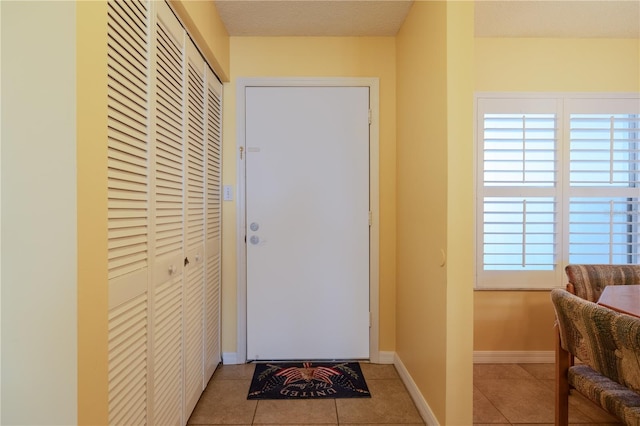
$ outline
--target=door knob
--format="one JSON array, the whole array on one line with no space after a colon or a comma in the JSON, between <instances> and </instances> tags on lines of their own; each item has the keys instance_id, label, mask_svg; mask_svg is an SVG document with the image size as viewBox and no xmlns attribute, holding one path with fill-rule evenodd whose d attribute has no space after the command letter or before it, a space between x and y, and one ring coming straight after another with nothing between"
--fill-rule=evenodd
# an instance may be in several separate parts
<instances>
[{"instance_id":1,"label":"door knob","mask_svg":"<svg viewBox=\"0 0 640 426\"><path fill-rule=\"evenodd\" d=\"M250 230L255 232L256 231L259 229L259 224L255 222L254 222L250 224Z\"/></svg>"},{"instance_id":2,"label":"door knob","mask_svg":"<svg viewBox=\"0 0 640 426\"><path fill-rule=\"evenodd\" d=\"M260 240L261 239L257 236L254 235L250 237L250 243L254 245L258 244Z\"/></svg>"}]
</instances>

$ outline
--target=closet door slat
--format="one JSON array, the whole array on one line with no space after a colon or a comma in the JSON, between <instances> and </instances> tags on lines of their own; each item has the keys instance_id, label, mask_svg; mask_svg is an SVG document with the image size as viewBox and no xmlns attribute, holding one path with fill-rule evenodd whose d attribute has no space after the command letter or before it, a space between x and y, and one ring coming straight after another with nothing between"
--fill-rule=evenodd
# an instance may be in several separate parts
<instances>
[{"instance_id":1,"label":"closet door slat","mask_svg":"<svg viewBox=\"0 0 640 426\"><path fill-rule=\"evenodd\" d=\"M205 86L204 61L190 41L187 50L187 62L186 121L185 138L187 143L185 147L187 175L186 184L186 224L185 228L187 264L186 268L184 314L185 330L184 345L185 367L185 412L191 412L195 406L203 389L203 340L204 274L204 225L205 205L204 178L205 156L204 144L205 128L205 107L204 100Z\"/></svg>"},{"instance_id":2,"label":"closet door slat","mask_svg":"<svg viewBox=\"0 0 640 426\"><path fill-rule=\"evenodd\" d=\"M109 317L109 423L114 425L137 424L138 419L146 420L146 391L147 381L146 372L147 350L146 344L147 326L147 299L145 293L117 307L110 310Z\"/></svg>"},{"instance_id":3,"label":"closet door slat","mask_svg":"<svg viewBox=\"0 0 640 426\"><path fill-rule=\"evenodd\" d=\"M108 185L109 207L108 217L109 231L108 237L110 246L116 247L130 246L130 250L109 250L109 279L117 278L134 270L146 268L148 264L146 241L140 242L140 235L147 233L148 211L148 148L149 126L148 86L149 72L147 64L149 60L148 39L144 33L148 25L148 15L130 15L124 9L128 7L126 2L110 1L108 5L109 15L108 37L109 43L108 56ZM134 57L138 67L129 67L125 73L119 71L118 59L124 56ZM136 38L144 37L146 43L122 43L124 30L132 33L134 29L143 34L135 33ZM120 221L124 210L131 219L138 219L136 225L128 227Z\"/></svg>"},{"instance_id":4,"label":"closet door slat","mask_svg":"<svg viewBox=\"0 0 640 426\"><path fill-rule=\"evenodd\" d=\"M108 1L107 109L108 205L108 265L109 293L108 336L109 424L147 424L147 348L148 336L147 305L148 248L149 158L149 15L147 2L129 1Z\"/></svg>"},{"instance_id":5,"label":"closet door slat","mask_svg":"<svg viewBox=\"0 0 640 426\"><path fill-rule=\"evenodd\" d=\"M154 252L155 258L152 312L153 336L152 352L153 356L152 374L153 380L153 423L159 425L179 425L187 423L183 409L183 365L184 361L183 348L184 329L183 318L184 277L183 268L184 246L184 158L183 154L184 110L184 32L168 7L164 2L158 2L157 18L155 30L154 125L154 220Z\"/></svg>"},{"instance_id":6,"label":"closet door slat","mask_svg":"<svg viewBox=\"0 0 640 426\"><path fill-rule=\"evenodd\" d=\"M182 400L181 396L182 370L182 293L181 276L175 279L167 281L155 289L154 334L154 423L163 425L180 424L182 420Z\"/></svg>"},{"instance_id":7,"label":"closet door slat","mask_svg":"<svg viewBox=\"0 0 640 426\"><path fill-rule=\"evenodd\" d=\"M156 234L155 247L157 256L165 255L182 250L183 214L183 189L184 181L183 158L183 94L184 90L183 73L182 41L177 39L164 24L162 20L158 20L156 29L158 45L155 60L157 65L156 72L156 94L164 91L170 93L173 98L171 103L162 102L157 98L155 116L156 121L155 158L155 177L156 181L155 188L156 197L155 204L156 220L164 225L163 234L160 239ZM163 83L169 79L167 75L175 76L177 80L170 87Z\"/></svg>"},{"instance_id":8,"label":"closet door slat","mask_svg":"<svg viewBox=\"0 0 640 426\"><path fill-rule=\"evenodd\" d=\"M208 382L220 361L220 337L221 253L221 166L222 146L221 142L222 122L222 85L209 69L207 70L206 99L206 199L206 249L205 299L204 316L205 337L204 356L204 384Z\"/></svg>"}]
</instances>

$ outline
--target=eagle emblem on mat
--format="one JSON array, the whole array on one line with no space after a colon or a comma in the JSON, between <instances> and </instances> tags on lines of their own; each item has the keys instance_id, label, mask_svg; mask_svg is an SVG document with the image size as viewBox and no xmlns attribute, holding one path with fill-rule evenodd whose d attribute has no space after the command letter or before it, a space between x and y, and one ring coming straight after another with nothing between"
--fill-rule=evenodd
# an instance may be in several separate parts
<instances>
[{"instance_id":1,"label":"eagle emblem on mat","mask_svg":"<svg viewBox=\"0 0 640 426\"><path fill-rule=\"evenodd\" d=\"M287 385L294 382L303 381L309 382L313 380L317 380L332 385L333 383L331 377L334 376L340 376L342 373L333 368L320 366L313 368L311 363L305 362L302 367L293 367L285 368L275 373L276 378L281 376L286 378L284 385Z\"/></svg>"},{"instance_id":2,"label":"eagle emblem on mat","mask_svg":"<svg viewBox=\"0 0 640 426\"><path fill-rule=\"evenodd\" d=\"M353 363L322 363L302 362L304 363L274 364L269 363L257 366L248 396L249 399L265 398L269 399L292 398L338 398L346 392L350 392L349 397L359 396L366 397L371 396L358 366L354 367Z\"/></svg>"}]
</instances>

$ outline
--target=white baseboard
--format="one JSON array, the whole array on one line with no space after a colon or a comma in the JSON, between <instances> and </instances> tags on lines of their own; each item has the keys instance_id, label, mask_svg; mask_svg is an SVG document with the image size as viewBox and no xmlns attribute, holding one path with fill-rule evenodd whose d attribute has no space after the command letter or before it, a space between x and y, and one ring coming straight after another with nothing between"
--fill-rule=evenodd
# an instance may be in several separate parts
<instances>
[{"instance_id":1,"label":"white baseboard","mask_svg":"<svg viewBox=\"0 0 640 426\"><path fill-rule=\"evenodd\" d=\"M378 364L394 364L395 358L395 352L391 351L380 351L378 357Z\"/></svg>"},{"instance_id":2,"label":"white baseboard","mask_svg":"<svg viewBox=\"0 0 640 426\"><path fill-rule=\"evenodd\" d=\"M225 352L227 353L222 353L222 363L225 365L232 365L239 364L238 360L237 353L233 353Z\"/></svg>"},{"instance_id":3,"label":"white baseboard","mask_svg":"<svg viewBox=\"0 0 640 426\"><path fill-rule=\"evenodd\" d=\"M473 360L474 364L482 364L493 363L497 364L504 363L555 363L555 351L474 351L473 356Z\"/></svg>"},{"instance_id":4,"label":"white baseboard","mask_svg":"<svg viewBox=\"0 0 640 426\"><path fill-rule=\"evenodd\" d=\"M437 419L430 408L427 402L424 398L410 374L397 354L395 354L393 363L417 408L422 418L428 426L439 426Z\"/></svg>"},{"instance_id":5,"label":"white baseboard","mask_svg":"<svg viewBox=\"0 0 640 426\"><path fill-rule=\"evenodd\" d=\"M420 415L428 426L439 426L438 421L400 358L395 352L387 351L380 351L378 359L379 364L386 364L393 363L401 379L406 387L418 410ZM473 356L473 362L478 364L485 363L555 363L555 351L474 351Z\"/></svg>"}]
</instances>

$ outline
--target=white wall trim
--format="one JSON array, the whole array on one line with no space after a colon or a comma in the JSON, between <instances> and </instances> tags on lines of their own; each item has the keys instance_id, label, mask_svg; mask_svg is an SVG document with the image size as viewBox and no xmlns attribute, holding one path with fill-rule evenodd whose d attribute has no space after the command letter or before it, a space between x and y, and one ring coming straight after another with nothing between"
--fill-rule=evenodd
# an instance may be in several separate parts
<instances>
[{"instance_id":1,"label":"white wall trim","mask_svg":"<svg viewBox=\"0 0 640 426\"><path fill-rule=\"evenodd\" d=\"M474 364L482 364L493 363L497 364L506 363L555 363L555 351L474 351L473 356L473 360Z\"/></svg>"},{"instance_id":2,"label":"white wall trim","mask_svg":"<svg viewBox=\"0 0 640 426\"><path fill-rule=\"evenodd\" d=\"M395 352L391 351L380 351L378 355L378 364L394 364L396 355Z\"/></svg>"},{"instance_id":3,"label":"white wall trim","mask_svg":"<svg viewBox=\"0 0 640 426\"><path fill-rule=\"evenodd\" d=\"M394 361L394 365L396 368L402 381L406 387L423 420L425 421L426 425L433 426L439 426L439 423L414 381L399 356L395 353Z\"/></svg>"},{"instance_id":4,"label":"white wall trim","mask_svg":"<svg viewBox=\"0 0 640 426\"><path fill-rule=\"evenodd\" d=\"M240 364L240 362L238 362L238 357L236 352L223 352L222 355L222 361L223 365L231 365Z\"/></svg>"},{"instance_id":5,"label":"white wall trim","mask_svg":"<svg viewBox=\"0 0 640 426\"><path fill-rule=\"evenodd\" d=\"M246 152L245 115L245 88L254 86L318 86L369 87L371 116L370 135L370 207L372 214L372 224L370 228L370 305L371 321L369 343L369 360L373 363L380 363L378 350L379 344L379 230L380 226L379 189L379 78L346 77L326 78L303 78L287 77L285 78L238 78L236 82L236 108L237 148L238 152ZM245 363L247 359L247 325L246 262L245 224L246 207L245 180L246 155L237 155L237 250L237 334L236 363Z\"/></svg>"}]
</instances>

